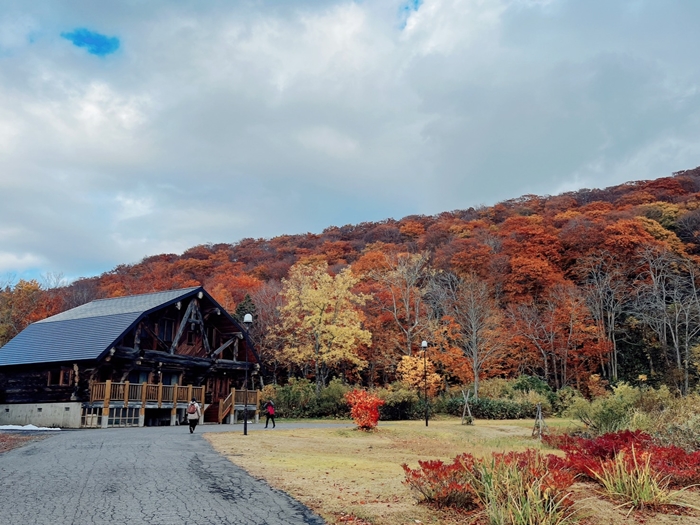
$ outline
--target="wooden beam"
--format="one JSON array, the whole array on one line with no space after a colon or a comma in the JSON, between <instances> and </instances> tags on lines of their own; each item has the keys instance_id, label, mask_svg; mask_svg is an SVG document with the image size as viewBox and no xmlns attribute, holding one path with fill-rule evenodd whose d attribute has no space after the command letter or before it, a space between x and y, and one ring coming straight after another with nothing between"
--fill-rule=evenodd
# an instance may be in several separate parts
<instances>
[{"instance_id":1,"label":"wooden beam","mask_svg":"<svg viewBox=\"0 0 700 525\"><path fill-rule=\"evenodd\" d=\"M221 313L220 309L218 308L214 308L209 310L204 314L204 320L207 320L209 316L213 313L217 314L215 315L220 315Z\"/></svg>"},{"instance_id":2,"label":"wooden beam","mask_svg":"<svg viewBox=\"0 0 700 525\"><path fill-rule=\"evenodd\" d=\"M220 370L245 370L247 367L250 371L254 368L253 363L247 363L239 361L235 361L222 359L217 359L211 368L213 371Z\"/></svg>"},{"instance_id":3,"label":"wooden beam","mask_svg":"<svg viewBox=\"0 0 700 525\"><path fill-rule=\"evenodd\" d=\"M198 302L194 305L194 310L192 313L192 320L198 324L200 328L202 335L202 339L205 352L208 356L211 352L211 350L206 331L206 330L201 312L199 306Z\"/></svg>"},{"instance_id":4,"label":"wooden beam","mask_svg":"<svg viewBox=\"0 0 700 525\"><path fill-rule=\"evenodd\" d=\"M183 334L190 316L194 307L196 302L194 297L190 302L184 314L176 335L169 350L169 354L174 354L176 348Z\"/></svg>"},{"instance_id":5,"label":"wooden beam","mask_svg":"<svg viewBox=\"0 0 700 525\"><path fill-rule=\"evenodd\" d=\"M140 335L143 323L144 322L140 322L137 326L134 337L134 349L138 352L140 349Z\"/></svg>"},{"instance_id":6,"label":"wooden beam","mask_svg":"<svg viewBox=\"0 0 700 525\"><path fill-rule=\"evenodd\" d=\"M182 365L184 367L194 366L195 367L209 367L213 363L213 359L175 354L172 355L164 352L154 351L144 351L144 360L148 361Z\"/></svg>"},{"instance_id":7,"label":"wooden beam","mask_svg":"<svg viewBox=\"0 0 700 525\"><path fill-rule=\"evenodd\" d=\"M160 343L165 350L169 350L169 345L162 340L148 325L143 326L145 327L146 331L150 333L152 337L154 337L158 343Z\"/></svg>"},{"instance_id":8,"label":"wooden beam","mask_svg":"<svg viewBox=\"0 0 700 525\"><path fill-rule=\"evenodd\" d=\"M223 344L213 352L210 356L210 357L214 357L221 353L222 352L232 344L238 341L238 337L234 337Z\"/></svg>"}]
</instances>

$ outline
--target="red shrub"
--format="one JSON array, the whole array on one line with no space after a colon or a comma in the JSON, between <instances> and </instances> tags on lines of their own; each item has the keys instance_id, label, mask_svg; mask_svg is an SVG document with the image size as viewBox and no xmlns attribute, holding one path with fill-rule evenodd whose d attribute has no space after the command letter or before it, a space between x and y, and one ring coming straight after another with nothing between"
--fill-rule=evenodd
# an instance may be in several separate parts
<instances>
[{"instance_id":1,"label":"red shrub","mask_svg":"<svg viewBox=\"0 0 700 525\"><path fill-rule=\"evenodd\" d=\"M528 484L532 484L538 481L543 482L543 489L549 488L551 493L558 494L566 491L574 482L574 474L565 468L562 468L558 462L553 460L560 459L552 455L545 456L537 450L532 449L528 449L523 452L494 453L493 456L496 466L500 463L511 466L516 466L523 476Z\"/></svg>"},{"instance_id":2,"label":"red shrub","mask_svg":"<svg viewBox=\"0 0 700 525\"><path fill-rule=\"evenodd\" d=\"M614 459L622 450L629 456L634 448L636 453L648 453L651 458L651 468L663 478L667 478L672 486L679 487L700 483L700 452L689 453L682 449L674 446L661 446L655 445L651 436L641 431L626 431L606 434L594 439L589 439L566 436L557 436L546 441L551 445L558 447L566 453L566 458L552 459L553 463L592 480L596 479L595 474L601 474L603 462Z\"/></svg>"},{"instance_id":3,"label":"red shrub","mask_svg":"<svg viewBox=\"0 0 700 525\"><path fill-rule=\"evenodd\" d=\"M554 502L561 500L564 505L571 505L571 501L564 495L575 479L571 472L552 465L551 459L555 456L544 456L536 450L529 449L524 452L494 453L491 459L475 459L472 455L465 453L456 457L451 464L446 464L441 461L419 461L419 469L410 469L406 464L402 465L406 476L405 483L422 495L426 501L441 506L450 506L470 510L479 507L486 498L485 485L505 485L512 482L508 472L514 467L518 470L523 489L528 489L539 483L540 490L550 495Z\"/></svg>"},{"instance_id":4,"label":"red shrub","mask_svg":"<svg viewBox=\"0 0 700 525\"><path fill-rule=\"evenodd\" d=\"M356 389L345 394L345 397L351 408L351 416L357 425L359 429L366 430L370 430L376 427L379 419L379 407L384 404L384 400L382 400L373 394L363 390Z\"/></svg>"},{"instance_id":5,"label":"red shrub","mask_svg":"<svg viewBox=\"0 0 700 525\"><path fill-rule=\"evenodd\" d=\"M468 471L473 471L475 461L472 455L466 453L456 457L451 465L438 460L426 461L419 461L419 469L412 470L405 464L401 465L406 475L405 483L421 494L426 501L441 507L446 506L458 507L468 510L478 507L478 499L475 490L468 482L469 478Z\"/></svg>"}]
</instances>

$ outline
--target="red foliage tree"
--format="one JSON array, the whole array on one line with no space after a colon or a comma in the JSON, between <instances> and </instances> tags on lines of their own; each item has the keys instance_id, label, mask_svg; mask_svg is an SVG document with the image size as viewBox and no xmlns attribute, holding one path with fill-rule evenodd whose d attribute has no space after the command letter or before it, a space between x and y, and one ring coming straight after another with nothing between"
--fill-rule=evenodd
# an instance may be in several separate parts
<instances>
[{"instance_id":1,"label":"red foliage tree","mask_svg":"<svg viewBox=\"0 0 700 525\"><path fill-rule=\"evenodd\" d=\"M355 389L345 394L345 398L350 406L351 410L351 416L360 430L364 430L368 431L373 429L377 426L379 419L379 407L383 405L384 401L373 394L364 390Z\"/></svg>"}]
</instances>

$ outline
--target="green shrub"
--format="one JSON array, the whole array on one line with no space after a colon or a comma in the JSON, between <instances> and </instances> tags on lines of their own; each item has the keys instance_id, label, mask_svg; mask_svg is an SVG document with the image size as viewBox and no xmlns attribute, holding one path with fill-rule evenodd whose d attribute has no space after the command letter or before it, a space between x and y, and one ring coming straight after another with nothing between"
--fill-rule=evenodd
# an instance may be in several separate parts
<instances>
[{"instance_id":1,"label":"green shrub","mask_svg":"<svg viewBox=\"0 0 700 525\"><path fill-rule=\"evenodd\" d=\"M478 419L488 419L495 420L510 419L533 418L536 416L536 406L528 402L520 402L509 400L499 399L479 398L478 400L470 401L470 407L473 416Z\"/></svg>"},{"instance_id":2,"label":"green shrub","mask_svg":"<svg viewBox=\"0 0 700 525\"><path fill-rule=\"evenodd\" d=\"M536 404L542 400L546 403L546 399L540 397L536 394L522 396L522 400L502 399L495 399L480 397L477 401L470 398L469 403L472 416L477 419L487 419L494 420L511 419L534 418L536 414ZM461 417L464 409L464 399L460 392L459 397L455 394L442 396L436 400L434 406L436 412Z\"/></svg>"},{"instance_id":3,"label":"green shrub","mask_svg":"<svg viewBox=\"0 0 700 525\"><path fill-rule=\"evenodd\" d=\"M572 417L577 418L587 426L589 430L598 435L619 431L628 428L631 420L634 408L642 396L642 391L625 383L621 383L613 389L613 393L605 397L597 398L591 401L580 398L574 400L566 414Z\"/></svg>"},{"instance_id":4,"label":"green shrub","mask_svg":"<svg viewBox=\"0 0 700 525\"><path fill-rule=\"evenodd\" d=\"M696 394L675 398L666 387L662 387L658 389L644 389L641 401L633 412L630 421L630 428L646 431L653 436L657 442L666 445L674 445L689 451L700 450L700 396Z\"/></svg>"},{"instance_id":5,"label":"green shrub","mask_svg":"<svg viewBox=\"0 0 700 525\"><path fill-rule=\"evenodd\" d=\"M544 417L550 416L554 413L550 399L547 395L532 391L525 391L527 392L519 391L521 392L516 392L511 401L521 404L531 405L536 407L537 404L541 404Z\"/></svg>"},{"instance_id":6,"label":"green shrub","mask_svg":"<svg viewBox=\"0 0 700 525\"><path fill-rule=\"evenodd\" d=\"M433 402L432 407L435 413L461 416L463 412L464 400L461 389L450 389L434 399Z\"/></svg>"},{"instance_id":7,"label":"green shrub","mask_svg":"<svg viewBox=\"0 0 700 525\"><path fill-rule=\"evenodd\" d=\"M582 394L577 390L569 386L568 386L561 389L556 392L554 402L552 407L554 412L559 415L566 413L571 407L577 399L583 399Z\"/></svg>"},{"instance_id":8,"label":"green shrub","mask_svg":"<svg viewBox=\"0 0 700 525\"><path fill-rule=\"evenodd\" d=\"M694 414L684 421L674 420L669 422L664 425L658 425L658 419L656 429L651 433L657 441L665 445L671 445L679 447L690 452L700 450L700 414Z\"/></svg>"},{"instance_id":9,"label":"green shrub","mask_svg":"<svg viewBox=\"0 0 700 525\"><path fill-rule=\"evenodd\" d=\"M491 378L480 381L478 396L481 398L500 399L504 398L507 399L512 398L514 392L513 388L514 380L501 378ZM471 387L472 392L473 394L473 385Z\"/></svg>"},{"instance_id":10,"label":"green shrub","mask_svg":"<svg viewBox=\"0 0 700 525\"><path fill-rule=\"evenodd\" d=\"M526 392L530 392L530 391L545 395L553 393L547 382L539 378L523 374L516 379L512 384L512 389L516 391Z\"/></svg>"},{"instance_id":11,"label":"green shrub","mask_svg":"<svg viewBox=\"0 0 700 525\"><path fill-rule=\"evenodd\" d=\"M384 401L384 405L380 407L380 416L382 420L400 420L417 419L421 417L424 412L424 406L416 391L407 387L400 383L394 383L385 388L376 390L377 396Z\"/></svg>"},{"instance_id":12,"label":"green shrub","mask_svg":"<svg viewBox=\"0 0 700 525\"><path fill-rule=\"evenodd\" d=\"M275 401L276 407L276 412L280 417L289 418L300 418L309 417L315 413L317 402L315 392L315 385L306 379L302 379L290 378L289 382L284 385L276 387L276 397Z\"/></svg>"},{"instance_id":13,"label":"green shrub","mask_svg":"<svg viewBox=\"0 0 700 525\"><path fill-rule=\"evenodd\" d=\"M345 395L352 389L339 378L335 378L329 382L328 386L323 388L313 408L312 417L331 417L338 418L349 417L350 413L348 404Z\"/></svg>"}]
</instances>

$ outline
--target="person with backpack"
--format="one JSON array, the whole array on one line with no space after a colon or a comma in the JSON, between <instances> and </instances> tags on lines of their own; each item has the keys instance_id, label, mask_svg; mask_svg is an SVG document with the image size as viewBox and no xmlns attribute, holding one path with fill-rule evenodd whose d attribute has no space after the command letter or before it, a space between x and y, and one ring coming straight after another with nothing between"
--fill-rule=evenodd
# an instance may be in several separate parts
<instances>
[{"instance_id":1,"label":"person with backpack","mask_svg":"<svg viewBox=\"0 0 700 525\"><path fill-rule=\"evenodd\" d=\"M195 398L192 399L188 406L186 411L189 428L190 433L193 433L202 415L200 406L197 402Z\"/></svg>"},{"instance_id":2,"label":"person with backpack","mask_svg":"<svg viewBox=\"0 0 700 525\"><path fill-rule=\"evenodd\" d=\"M263 410L265 410L266 418L266 422L265 427L267 430L270 419L273 425L273 430L275 427L275 418L274 420L275 412L275 408L274 404L272 400L268 400L263 406Z\"/></svg>"}]
</instances>

